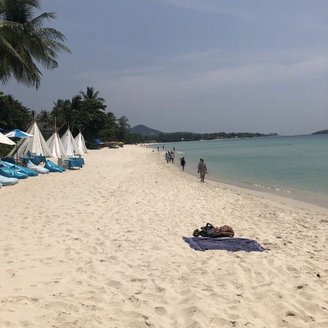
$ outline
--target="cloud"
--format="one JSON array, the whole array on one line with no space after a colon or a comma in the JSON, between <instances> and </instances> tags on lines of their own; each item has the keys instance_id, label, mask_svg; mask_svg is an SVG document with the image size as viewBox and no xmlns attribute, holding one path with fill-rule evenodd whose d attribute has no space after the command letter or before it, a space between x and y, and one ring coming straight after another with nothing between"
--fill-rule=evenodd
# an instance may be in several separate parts
<instances>
[{"instance_id":1,"label":"cloud","mask_svg":"<svg viewBox=\"0 0 328 328\"><path fill-rule=\"evenodd\" d=\"M234 3L231 6L231 2L212 0L159 0L167 3L174 5L178 7L184 8L195 11L208 12L214 14L220 14L224 15L237 16L240 18L251 19L251 17L246 11L242 10L242 2L238 4Z\"/></svg>"},{"instance_id":2,"label":"cloud","mask_svg":"<svg viewBox=\"0 0 328 328\"><path fill-rule=\"evenodd\" d=\"M218 60L217 59L219 55L220 56L225 53L225 50L221 48L215 48L211 49L208 49L203 51L199 51L189 52L178 55L173 58L173 60L183 62L190 62L211 61L214 59Z\"/></svg>"},{"instance_id":3,"label":"cloud","mask_svg":"<svg viewBox=\"0 0 328 328\"><path fill-rule=\"evenodd\" d=\"M222 87L230 87L244 85L255 85L259 88L267 84L286 83L293 80L325 78L328 73L328 57L320 54L311 56L290 54L281 54L259 55L252 59L244 57L242 63L238 57L232 58L230 63L223 66L218 56L222 55L227 57L221 49L209 49L208 51L187 53L175 57L160 66L154 66L118 71L114 73L109 71L84 71L77 76L77 80L84 81L97 81L98 85L110 86L116 90L128 89L130 94L140 99L144 97L148 99L152 98L169 97L178 92L192 93L204 90L208 93Z\"/></svg>"},{"instance_id":4,"label":"cloud","mask_svg":"<svg viewBox=\"0 0 328 328\"><path fill-rule=\"evenodd\" d=\"M263 83L270 83L283 82L288 80L304 78L308 79L317 77L327 75L328 71L328 56L315 56L303 60L272 62L262 62L250 63L242 65L238 65L233 67L225 67L217 69L213 69L201 72L195 73L193 77L184 82L184 88L189 89L214 89L223 86L246 84L258 84L260 88Z\"/></svg>"},{"instance_id":5,"label":"cloud","mask_svg":"<svg viewBox=\"0 0 328 328\"><path fill-rule=\"evenodd\" d=\"M188 53L176 57L162 65L118 71L114 75L109 71L88 71L78 76L83 82L94 81L93 86L107 99L110 111L114 111L117 116L126 115L132 125L141 123L165 131L189 130L194 131L244 131L277 132L282 134L312 132L326 114L318 114L319 110L325 106L328 98L323 96L323 89L328 83L328 57L319 54L310 56L289 54L281 54L252 58L236 58L225 67L198 67L194 70L182 69L182 64L188 57L191 67L195 67L192 60L197 64L198 58L213 60L216 53L221 54L219 50ZM317 114L309 123L307 119L314 107ZM292 125L287 118L296 116Z\"/></svg>"}]
</instances>

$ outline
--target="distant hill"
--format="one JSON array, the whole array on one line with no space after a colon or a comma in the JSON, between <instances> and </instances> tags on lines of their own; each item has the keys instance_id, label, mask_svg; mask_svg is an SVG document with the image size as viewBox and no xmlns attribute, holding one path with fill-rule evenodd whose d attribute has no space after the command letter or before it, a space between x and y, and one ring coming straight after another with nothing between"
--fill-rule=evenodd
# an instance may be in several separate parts
<instances>
[{"instance_id":1,"label":"distant hill","mask_svg":"<svg viewBox=\"0 0 328 328\"><path fill-rule=\"evenodd\" d=\"M328 134L328 129L319 131L313 133L314 135L319 134Z\"/></svg>"},{"instance_id":2,"label":"distant hill","mask_svg":"<svg viewBox=\"0 0 328 328\"><path fill-rule=\"evenodd\" d=\"M144 125L136 125L130 129L130 133L148 137L157 136L163 132L153 129L152 129Z\"/></svg>"},{"instance_id":3,"label":"distant hill","mask_svg":"<svg viewBox=\"0 0 328 328\"><path fill-rule=\"evenodd\" d=\"M173 142L186 141L209 140L221 139L234 138L249 138L271 136L276 136L276 133L266 134L245 132L229 133L224 132L206 133L180 132L167 133L152 129L144 125L137 125L129 130L131 138L130 142L136 143L145 142Z\"/></svg>"}]
</instances>

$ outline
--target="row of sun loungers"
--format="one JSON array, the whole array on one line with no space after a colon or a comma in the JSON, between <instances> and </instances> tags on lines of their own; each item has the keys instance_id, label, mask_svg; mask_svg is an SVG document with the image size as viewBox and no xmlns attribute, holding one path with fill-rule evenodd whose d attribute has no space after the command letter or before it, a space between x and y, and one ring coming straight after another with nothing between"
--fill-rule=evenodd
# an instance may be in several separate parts
<instances>
[{"instance_id":1,"label":"row of sun loungers","mask_svg":"<svg viewBox=\"0 0 328 328\"><path fill-rule=\"evenodd\" d=\"M30 159L26 163L26 167L21 165L13 164L9 158L4 158L4 160L0 160L0 186L6 186L13 185L17 184L19 179L24 179L42 174L48 174L53 172L62 173L67 169L62 166L56 164L50 160L46 159L44 165L39 164L39 165L34 164ZM68 158L63 161L64 166L65 166L69 169L79 169L83 167L84 163L83 158Z\"/></svg>"}]
</instances>

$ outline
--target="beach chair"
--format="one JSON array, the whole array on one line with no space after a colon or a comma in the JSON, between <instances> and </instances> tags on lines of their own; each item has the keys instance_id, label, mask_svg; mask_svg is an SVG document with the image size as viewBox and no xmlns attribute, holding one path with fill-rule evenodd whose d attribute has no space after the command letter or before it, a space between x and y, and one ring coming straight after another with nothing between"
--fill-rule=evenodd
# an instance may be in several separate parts
<instances>
[{"instance_id":1,"label":"beach chair","mask_svg":"<svg viewBox=\"0 0 328 328\"><path fill-rule=\"evenodd\" d=\"M10 178L0 175L0 184L3 186L7 186L14 185L18 183L18 179L16 178Z\"/></svg>"},{"instance_id":2,"label":"beach chair","mask_svg":"<svg viewBox=\"0 0 328 328\"><path fill-rule=\"evenodd\" d=\"M0 160L13 164L15 164L16 163L15 158L11 157L4 157Z\"/></svg>"},{"instance_id":3,"label":"beach chair","mask_svg":"<svg viewBox=\"0 0 328 328\"><path fill-rule=\"evenodd\" d=\"M38 174L37 172L30 169L26 167L21 166L16 164L14 164L4 161L0 161L0 165L1 164L6 167L14 169L16 171L18 171L28 175L29 177L33 176L37 176Z\"/></svg>"},{"instance_id":4,"label":"beach chair","mask_svg":"<svg viewBox=\"0 0 328 328\"><path fill-rule=\"evenodd\" d=\"M0 175L1 175L8 178L12 178L23 179L28 178L28 174L22 172L14 168L16 167L12 166L14 167L8 167L5 165L1 163L0 164Z\"/></svg>"},{"instance_id":5,"label":"beach chair","mask_svg":"<svg viewBox=\"0 0 328 328\"><path fill-rule=\"evenodd\" d=\"M21 160L23 164L27 165L27 164L30 160L33 164L38 165L42 162L46 163L44 162L46 161L46 157L42 155L32 154L34 153L29 153L25 155L20 157L20 161Z\"/></svg>"},{"instance_id":6,"label":"beach chair","mask_svg":"<svg viewBox=\"0 0 328 328\"><path fill-rule=\"evenodd\" d=\"M65 169L61 166L60 166L49 160L46 160L46 162L44 166L44 168L48 169L51 172L57 172L61 173L65 172Z\"/></svg>"},{"instance_id":7,"label":"beach chair","mask_svg":"<svg viewBox=\"0 0 328 328\"><path fill-rule=\"evenodd\" d=\"M27 163L27 167L30 169L35 171L41 174L48 174L49 172L49 170L41 166L33 164L31 161L28 161Z\"/></svg>"}]
</instances>

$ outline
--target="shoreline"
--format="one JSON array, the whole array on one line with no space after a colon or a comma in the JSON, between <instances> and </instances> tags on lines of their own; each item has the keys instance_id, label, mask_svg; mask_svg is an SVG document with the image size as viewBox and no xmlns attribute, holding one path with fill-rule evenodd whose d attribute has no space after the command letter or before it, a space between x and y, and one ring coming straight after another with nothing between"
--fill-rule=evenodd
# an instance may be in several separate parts
<instances>
[{"instance_id":1,"label":"shoreline","mask_svg":"<svg viewBox=\"0 0 328 328\"><path fill-rule=\"evenodd\" d=\"M273 190L265 190L257 189L256 187L252 188L252 185L241 184L229 182L224 182L219 180L212 179L207 177L205 181L212 182L210 183L221 185L234 190L272 201L274 201L290 207L293 207L301 209L313 210L321 212L328 215L328 203L326 208L321 201L317 202L314 199L313 202L307 201L306 199L302 198L293 197L295 194L292 193L287 195L276 194ZM185 172L192 175L194 174L187 172Z\"/></svg>"},{"instance_id":2,"label":"shoreline","mask_svg":"<svg viewBox=\"0 0 328 328\"><path fill-rule=\"evenodd\" d=\"M328 255L326 251L328 216L319 212L285 206L276 202L209 181L201 184L196 177L179 172L175 166L166 164L162 157L148 149L137 146L125 146L118 149L105 149L90 151L85 157L85 166L80 170L50 174L20 181L16 186L0 189L0 207L2 212L0 236L0 289L0 327L25 327L42 328L46 327L117 328L137 327L168 328L206 328L210 327L289 328L301 327L322 328L328 326L328 304L326 294L328 282ZM217 225L227 224L234 229L236 237L254 239L265 248L265 252L194 251L182 238L208 222Z\"/></svg>"},{"instance_id":3,"label":"shoreline","mask_svg":"<svg viewBox=\"0 0 328 328\"><path fill-rule=\"evenodd\" d=\"M326 199L321 194L317 194L299 191L300 190L293 190L290 188L288 188L292 190L290 193L286 193L282 194L273 190L275 189L270 187L264 190L265 186L260 187L256 187L256 185L235 182L233 181L223 181L218 178L214 178L209 174L207 174L204 180L212 183L221 185L238 191L247 193L263 198L281 203L281 204L293 207L319 211L325 214L328 214L328 203ZM194 170L190 169L187 164L185 168L184 173L188 174L199 179L199 176L196 172L196 166ZM178 158L176 156L175 160L174 165L182 173ZM163 156L163 160L165 163L164 157L165 151L161 150L158 152ZM155 149L154 147L154 151L157 152Z\"/></svg>"}]
</instances>

